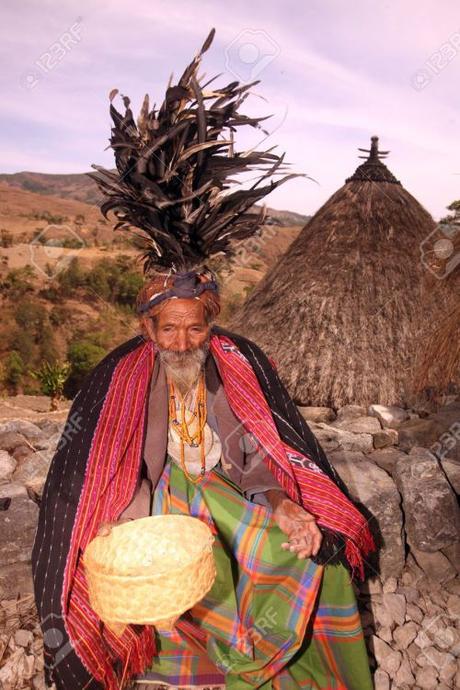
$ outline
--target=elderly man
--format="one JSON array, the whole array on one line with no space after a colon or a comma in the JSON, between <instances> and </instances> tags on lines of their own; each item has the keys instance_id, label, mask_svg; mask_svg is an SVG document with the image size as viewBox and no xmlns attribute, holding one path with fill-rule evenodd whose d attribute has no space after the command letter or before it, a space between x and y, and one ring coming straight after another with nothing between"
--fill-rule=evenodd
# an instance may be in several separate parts
<instances>
[{"instance_id":1,"label":"elderly man","mask_svg":"<svg viewBox=\"0 0 460 690\"><path fill-rule=\"evenodd\" d=\"M296 174L271 179L284 169L284 157L267 150L235 151L234 134L240 125L261 129L261 119L238 112L253 84L202 85L198 71L203 53L212 45L214 29L175 85L170 78L163 103L150 109L147 95L135 121L128 96L122 96L126 111L122 116L111 103L119 91L110 92L116 172L97 167L94 177L104 197L101 211L115 213L118 228L138 230L145 235L144 270L147 280L137 299L143 333L114 349L92 370L75 399L45 483L32 559L36 602L44 635L46 683L54 682L59 690L122 690L130 681L172 688L211 688L277 690L315 689L368 690L372 687L365 646L350 575L364 576L364 558L375 546L366 521L281 382L271 359L253 342L216 324L221 305L217 280L204 262L213 257L233 257L235 244L261 230L265 215L253 205ZM123 520L170 512L193 516L207 523L215 536L216 581L203 599L182 615L170 632L147 625L126 625L122 632L105 625L91 607L82 556L89 542ZM250 173L250 188L232 187L240 172ZM263 173L253 182L256 169Z\"/></svg>"},{"instance_id":2,"label":"elderly man","mask_svg":"<svg viewBox=\"0 0 460 690\"><path fill-rule=\"evenodd\" d=\"M63 690L83 688L114 690L131 678L148 687L257 689L331 688L370 690L372 685L360 621L348 567L361 567L362 557L373 544L365 523L280 381L273 364L254 343L213 323L220 303L206 272L190 272L151 282L140 295L144 336L133 339L108 355L95 369L72 405L68 421L79 419L81 431L73 435L67 428L68 441L55 456L46 482L33 555L36 598L44 633L47 680ZM91 609L80 555L93 536L107 534L111 526L128 519L169 512L193 515L213 526L216 537L214 552L217 568L216 582L205 598L182 616L171 633L139 625L128 626L120 638L107 628Z\"/></svg>"}]
</instances>

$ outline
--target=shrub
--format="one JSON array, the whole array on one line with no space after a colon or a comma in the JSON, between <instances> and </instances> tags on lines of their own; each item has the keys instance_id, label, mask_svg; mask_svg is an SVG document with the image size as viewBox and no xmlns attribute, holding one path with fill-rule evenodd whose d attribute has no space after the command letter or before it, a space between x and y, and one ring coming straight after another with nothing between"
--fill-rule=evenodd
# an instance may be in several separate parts
<instances>
[{"instance_id":1,"label":"shrub","mask_svg":"<svg viewBox=\"0 0 460 690\"><path fill-rule=\"evenodd\" d=\"M40 368L30 372L32 377L39 381L42 394L51 397L51 410L57 409L57 401L62 397L64 386L70 370L70 363L66 362L62 363L55 361L53 363L47 362L43 362Z\"/></svg>"},{"instance_id":2,"label":"shrub","mask_svg":"<svg viewBox=\"0 0 460 690\"><path fill-rule=\"evenodd\" d=\"M16 394L24 376L25 368L21 355L17 351L13 350L9 354L6 361L4 380L11 392Z\"/></svg>"},{"instance_id":3,"label":"shrub","mask_svg":"<svg viewBox=\"0 0 460 690\"><path fill-rule=\"evenodd\" d=\"M92 343L87 340L80 340L72 342L68 349L68 360L71 366L70 373L64 388L66 395L73 397L80 388L86 376L106 354L106 350L99 346Z\"/></svg>"},{"instance_id":4,"label":"shrub","mask_svg":"<svg viewBox=\"0 0 460 690\"><path fill-rule=\"evenodd\" d=\"M13 269L7 274L5 279L2 284L2 291L9 297L15 299L23 297L27 293L33 292L34 288L32 280L35 276L35 272L31 265L27 265L17 269Z\"/></svg>"}]
</instances>

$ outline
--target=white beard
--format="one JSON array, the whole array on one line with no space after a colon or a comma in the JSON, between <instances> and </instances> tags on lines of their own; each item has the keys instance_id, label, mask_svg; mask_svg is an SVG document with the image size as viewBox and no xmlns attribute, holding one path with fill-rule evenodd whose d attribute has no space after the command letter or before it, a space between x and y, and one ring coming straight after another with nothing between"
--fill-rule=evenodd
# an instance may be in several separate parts
<instances>
[{"instance_id":1,"label":"white beard","mask_svg":"<svg viewBox=\"0 0 460 690\"><path fill-rule=\"evenodd\" d=\"M159 348L159 356L165 367L167 376L173 383L184 398L197 381L204 366L209 349L209 342L207 341L200 347L193 350L180 352Z\"/></svg>"}]
</instances>

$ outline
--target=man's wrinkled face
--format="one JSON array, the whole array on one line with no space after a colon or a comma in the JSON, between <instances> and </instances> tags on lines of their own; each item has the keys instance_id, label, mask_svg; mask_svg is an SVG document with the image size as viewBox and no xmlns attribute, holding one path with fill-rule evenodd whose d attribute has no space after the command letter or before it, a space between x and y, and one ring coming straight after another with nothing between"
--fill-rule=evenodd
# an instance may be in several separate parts
<instances>
[{"instance_id":1,"label":"man's wrinkled face","mask_svg":"<svg viewBox=\"0 0 460 690\"><path fill-rule=\"evenodd\" d=\"M210 325L206 323L203 301L194 299L178 298L168 300L153 322L154 339L158 347L160 357L165 365L167 373L174 381L183 396L196 380L206 359L209 348Z\"/></svg>"}]
</instances>

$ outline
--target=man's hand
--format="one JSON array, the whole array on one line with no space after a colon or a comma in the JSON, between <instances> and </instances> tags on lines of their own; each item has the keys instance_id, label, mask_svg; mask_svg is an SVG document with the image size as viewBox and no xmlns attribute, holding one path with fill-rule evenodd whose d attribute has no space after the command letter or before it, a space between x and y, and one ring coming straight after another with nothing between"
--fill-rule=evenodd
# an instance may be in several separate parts
<instances>
[{"instance_id":1,"label":"man's hand","mask_svg":"<svg viewBox=\"0 0 460 690\"><path fill-rule=\"evenodd\" d=\"M273 511L273 517L279 527L288 537L289 541L282 544L282 549L297 553L299 559L317 555L322 541L322 535L316 523L314 516L293 501L286 495L284 491L274 489L266 492L266 496L272 507Z\"/></svg>"},{"instance_id":2,"label":"man's hand","mask_svg":"<svg viewBox=\"0 0 460 690\"><path fill-rule=\"evenodd\" d=\"M134 518L123 518L118 521L114 522L102 522L98 529L96 536L107 536L111 533L112 528L125 523L132 520Z\"/></svg>"}]
</instances>

